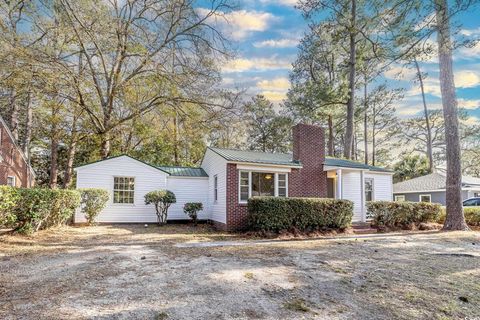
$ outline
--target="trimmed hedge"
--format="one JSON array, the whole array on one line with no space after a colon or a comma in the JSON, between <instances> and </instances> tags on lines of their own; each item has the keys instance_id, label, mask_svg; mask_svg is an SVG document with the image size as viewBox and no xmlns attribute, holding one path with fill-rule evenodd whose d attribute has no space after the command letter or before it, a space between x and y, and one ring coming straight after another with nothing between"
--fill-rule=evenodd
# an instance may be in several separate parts
<instances>
[{"instance_id":1,"label":"trimmed hedge","mask_svg":"<svg viewBox=\"0 0 480 320\"><path fill-rule=\"evenodd\" d=\"M81 198L81 212L84 214L88 224L94 224L96 218L99 214L105 207L109 199L109 195L108 191L104 189L90 188L86 188L77 190L80 192Z\"/></svg>"},{"instance_id":2,"label":"trimmed hedge","mask_svg":"<svg viewBox=\"0 0 480 320\"><path fill-rule=\"evenodd\" d=\"M432 222L437 222L441 214L441 205L439 204L423 202L403 202L381 201L373 201L371 202L367 202L367 217L372 219L372 224L377 227L400 228L407 228L413 224L417 225L421 223Z\"/></svg>"},{"instance_id":3,"label":"trimmed hedge","mask_svg":"<svg viewBox=\"0 0 480 320\"><path fill-rule=\"evenodd\" d=\"M0 226L5 227L11 227L20 232L25 233L29 233L59 225L64 224L72 217L75 210L80 205L80 194L74 190L70 190L30 188L22 188L2 187L0 190L0 200L9 199L6 203L1 205L1 217Z\"/></svg>"},{"instance_id":4,"label":"trimmed hedge","mask_svg":"<svg viewBox=\"0 0 480 320\"><path fill-rule=\"evenodd\" d=\"M464 207L464 214L466 223L471 226L480 226L480 207ZM446 211L445 207L442 207L441 213L438 219L437 220L438 223L442 223L442 225L445 221L446 215Z\"/></svg>"},{"instance_id":5,"label":"trimmed hedge","mask_svg":"<svg viewBox=\"0 0 480 320\"><path fill-rule=\"evenodd\" d=\"M252 230L270 232L278 232L282 230L296 229L302 231L311 231L325 229L343 229L351 225L353 214L353 202L346 200L315 198L294 198L272 197L254 197L248 200L248 212L249 226Z\"/></svg>"}]
</instances>

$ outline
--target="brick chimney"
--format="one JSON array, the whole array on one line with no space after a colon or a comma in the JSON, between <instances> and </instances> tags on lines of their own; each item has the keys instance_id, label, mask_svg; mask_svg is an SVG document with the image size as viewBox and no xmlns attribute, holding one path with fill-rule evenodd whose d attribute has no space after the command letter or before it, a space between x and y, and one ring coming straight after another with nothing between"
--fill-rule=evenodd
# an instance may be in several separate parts
<instances>
[{"instance_id":1,"label":"brick chimney","mask_svg":"<svg viewBox=\"0 0 480 320\"><path fill-rule=\"evenodd\" d=\"M323 163L325 160L325 150L324 129L318 126L303 124L297 124L293 129L293 161L299 161L304 167L300 169L293 169L290 175L289 182L289 196L294 197L327 197L327 174L323 170Z\"/></svg>"}]
</instances>

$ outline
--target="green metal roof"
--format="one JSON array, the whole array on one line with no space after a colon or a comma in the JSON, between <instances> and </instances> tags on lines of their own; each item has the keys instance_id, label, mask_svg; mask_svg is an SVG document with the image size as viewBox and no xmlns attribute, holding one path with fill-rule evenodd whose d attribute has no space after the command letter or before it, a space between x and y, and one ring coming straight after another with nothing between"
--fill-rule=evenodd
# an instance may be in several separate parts
<instances>
[{"instance_id":1,"label":"green metal roof","mask_svg":"<svg viewBox=\"0 0 480 320\"><path fill-rule=\"evenodd\" d=\"M167 166L158 166L159 169L168 173L173 176L178 176L197 177L208 177L207 173L201 168L191 167L168 166Z\"/></svg>"},{"instance_id":2,"label":"green metal roof","mask_svg":"<svg viewBox=\"0 0 480 320\"><path fill-rule=\"evenodd\" d=\"M266 164L283 165L295 167L302 167L301 163L292 161L292 154L274 153L269 153L254 151L249 151L209 147L209 149L216 153L228 161L253 163Z\"/></svg>"},{"instance_id":3,"label":"green metal roof","mask_svg":"<svg viewBox=\"0 0 480 320\"><path fill-rule=\"evenodd\" d=\"M359 169L382 172L392 172L391 170L384 168L375 166L367 165L366 164L350 160L335 158L330 157L326 157L324 164L325 166L341 167Z\"/></svg>"},{"instance_id":4,"label":"green metal roof","mask_svg":"<svg viewBox=\"0 0 480 320\"><path fill-rule=\"evenodd\" d=\"M300 167L302 166L300 162L293 161L293 157L292 154L276 153L269 153L254 151L249 151L209 147L209 149L221 156L228 161L254 163L265 164L286 165L294 167ZM327 157L325 160L324 165L331 166L348 168L361 169L382 172L390 172L390 170L375 166L366 165L362 163L350 160Z\"/></svg>"}]
</instances>

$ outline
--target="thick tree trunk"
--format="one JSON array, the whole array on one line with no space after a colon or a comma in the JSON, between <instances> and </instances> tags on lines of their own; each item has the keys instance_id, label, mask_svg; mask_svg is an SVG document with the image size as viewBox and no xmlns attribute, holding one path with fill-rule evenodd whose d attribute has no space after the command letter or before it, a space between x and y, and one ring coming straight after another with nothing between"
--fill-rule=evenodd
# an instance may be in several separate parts
<instances>
[{"instance_id":1,"label":"thick tree trunk","mask_svg":"<svg viewBox=\"0 0 480 320\"><path fill-rule=\"evenodd\" d=\"M49 185L52 189L57 187L58 175L58 140L57 136L56 125L53 125L51 135L51 146L50 150L51 154L50 165L50 178Z\"/></svg>"},{"instance_id":2,"label":"thick tree trunk","mask_svg":"<svg viewBox=\"0 0 480 320\"><path fill-rule=\"evenodd\" d=\"M29 91L28 95L26 108L27 106L27 114L25 126L25 135L23 141L23 151L29 162L30 160L30 146L32 134L33 114L33 112L31 100L31 94Z\"/></svg>"},{"instance_id":3,"label":"thick tree trunk","mask_svg":"<svg viewBox=\"0 0 480 320\"><path fill-rule=\"evenodd\" d=\"M446 149L447 170L446 185L446 209L447 213L444 225L444 230L468 230L463 212L461 192L461 160L460 143L458 126L458 110L455 90L452 60L452 45L450 35L450 31L447 0L435 0L436 17L438 32L437 39L438 45L440 76L440 84L445 125Z\"/></svg>"},{"instance_id":4,"label":"thick tree trunk","mask_svg":"<svg viewBox=\"0 0 480 320\"><path fill-rule=\"evenodd\" d=\"M11 91L10 100L11 116L10 125L10 129L14 139L15 139L15 142L18 142L19 135L18 134L18 122L19 107L17 101L16 91L13 88Z\"/></svg>"},{"instance_id":5,"label":"thick tree trunk","mask_svg":"<svg viewBox=\"0 0 480 320\"><path fill-rule=\"evenodd\" d=\"M345 158L349 159L353 158L353 154L352 150L353 148L354 132L354 105L355 93L356 61L356 32L355 28L356 24L356 0L352 0L351 7L351 28L349 38L349 95L347 103L347 118L345 138L344 155Z\"/></svg>"},{"instance_id":6,"label":"thick tree trunk","mask_svg":"<svg viewBox=\"0 0 480 320\"><path fill-rule=\"evenodd\" d=\"M101 134L101 155L102 159L105 159L109 157L110 153L110 133L108 132Z\"/></svg>"},{"instance_id":7,"label":"thick tree trunk","mask_svg":"<svg viewBox=\"0 0 480 320\"><path fill-rule=\"evenodd\" d=\"M366 78L365 76L364 91L364 146L365 152L364 163L368 165L369 160L368 157L368 111L367 92L367 83Z\"/></svg>"},{"instance_id":8,"label":"thick tree trunk","mask_svg":"<svg viewBox=\"0 0 480 320\"><path fill-rule=\"evenodd\" d=\"M375 166L376 164L376 120L376 107L375 103L372 103L372 165Z\"/></svg>"},{"instance_id":9,"label":"thick tree trunk","mask_svg":"<svg viewBox=\"0 0 480 320\"><path fill-rule=\"evenodd\" d=\"M68 188L70 187L72 181L73 173L73 166L76 152L78 135L77 128L77 117L75 114L73 119L72 126L72 131L71 135L70 142L67 153L67 159L64 174L63 188L67 189Z\"/></svg>"},{"instance_id":10,"label":"thick tree trunk","mask_svg":"<svg viewBox=\"0 0 480 320\"><path fill-rule=\"evenodd\" d=\"M414 63L416 68L418 80L419 80L421 91L424 110L425 121L426 125L427 133L427 146L426 144L427 157L429 161L429 171L433 173L433 156L432 139L432 135L430 121L429 116L424 89L423 77L417 60L415 59L414 58Z\"/></svg>"},{"instance_id":11,"label":"thick tree trunk","mask_svg":"<svg viewBox=\"0 0 480 320\"><path fill-rule=\"evenodd\" d=\"M334 155L334 142L333 123L333 119L332 115L329 115L328 118L328 130L329 134L328 141L328 155L331 157L335 156Z\"/></svg>"}]
</instances>

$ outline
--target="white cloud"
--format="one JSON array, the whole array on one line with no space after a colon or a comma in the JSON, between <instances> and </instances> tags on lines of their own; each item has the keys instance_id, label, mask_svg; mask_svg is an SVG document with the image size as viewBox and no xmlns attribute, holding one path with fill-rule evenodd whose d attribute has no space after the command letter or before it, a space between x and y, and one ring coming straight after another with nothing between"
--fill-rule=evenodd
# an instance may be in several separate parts
<instances>
[{"instance_id":1,"label":"white cloud","mask_svg":"<svg viewBox=\"0 0 480 320\"><path fill-rule=\"evenodd\" d=\"M480 123L480 119L474 116L469 116L471 117L467 118L464 122L469 125L478 125Z\"/></svg>"},{"instance_id":2,"label":"white cloud","mask_svg":"<svg viewBox=\"0 0 480 320\"><path fill-rule=\"evenodd\" d=\"M286 98L286 92L272 91L262 91L261 94L263 95L269 100L275 103L277 103L281 101Z\"/></svg>"},{"instance_id":3,"label":"white cloud","mask_svg":"<svg viewBox=\"0 0 480 320\"><path fill-rule=\"evenodd\" d=\"M460 30L460 34L468 37L472 36L476 36L480 35L480 26L479 28L473 29L464 29Z\"/></svg>"},{"instance_id":4,"label":"white cloud","mask_svg":"<svg viewBox=\"0 0 480 320\"><path fill-rule=\"evenodd\" d=\"M259 1L263 4L276 4L286 6L292 6L292 7L296 5L298 1L299 0L261 0Z\"/></svg>"},{"instance_id":5,"label":"white cloud","mask_svg":"<svg viewBox=\"0 0 480 320\"><path fill-rule=\"evenodd\" d=\"M458 107L468 109L475 109L480 108L480 100L472 100L464 99L460 98L459 100L458 98Z\"/></svg>"},{"instance_id":6,"label":"white cloud","mask_svg":"<svg viewBox=\"0 0 480 320\"><path fill-rule=\"evenodd\" d=\"M474 46L470 47L463 47L459 49L457 54L455 54L455 58L458 59L467 59L478 58L479 55L480 57L480 41L478 44L477 42Z\"/></svg>"},{"instance_id":7,"label":"white cloud","mask_svg":"<svg viewBox=\"0 0 480 320\"><path fill-rule=\"evenodd\" d=\"M455 84L457 88L471 88L480 85L480 76L478 70L477 72L468 70L464 70L456 72L455 73Z\"/></svg>"},{"instance_id":8,"label":"white cloud","mask_svg":"<svg viewBox=\"0 0 480 320\"><path fill-rule=\"evenodd\" d=\"M232 72L258 71L272 70L291 69L291 64L290 59L286 58L278 58L277 56L273 56L269 58L252 58L250 59L246 58L242 58L234 59L230 60L223 66L222 71L227 73Z\"/></svg>"},{"instance_id":9,"label":"white cloud","mask_svg":"<svg viewBox=\"0 0 480 320\"><path fill-rule=\"evenodd\" d=\"M403 79L412 80L416 75L416 71L412 68L408 68L398 65L392 67L384 72L384 76L387 78L392 79Z\"/></svg>"},{"instance_id":10,"label":"white cloud","mask_svg":"<svg viewBox=\"0 0 480 320\"><path fill-rule=\"evenodd\" d=\"M281 39L277 40L272 39L259 42L255 42L253 45L257 48L269 47L274 48L281 48L294 47L298 45L299 41L298 39Z\"/></svg>"},{"instance_id":11,"label":"white cloud","mask_svg":"<svg viewBox=\"0 0 480 320\"><path fill-rule=\"evenodd\" d=\"M267 90L284 91L288 90L289 87L290 89L290 84L289 80L285 77L280 77L270 80L264 80L257 82L257 87L263 90Z\"/></svg>"},{"instance_id":12,"label":"white cloud","mask_svg":"<svg viewBox=\"0 0 480 320\"><path fill-rule=\"evenodd\" d=\"M257 11L238 10L226 13L218 13L210 18L215 23L222 28L225 33L231 38L235 40L243 40L249 36L252 32L261 32L267 30L269 27L271 22L277 19L272 13ZM206 15L211 11L202 7L196 10L202 15Z\"/></svg>"}]
</instances>

